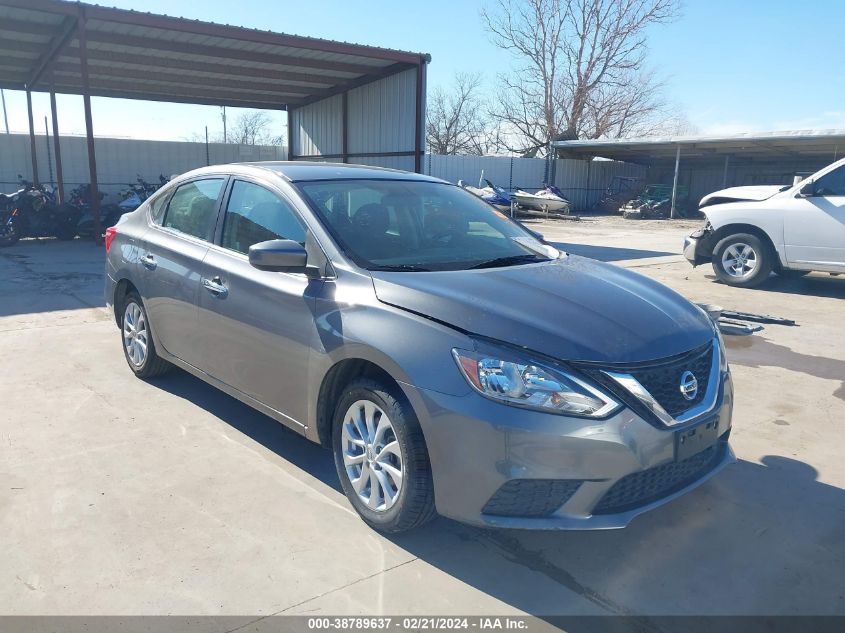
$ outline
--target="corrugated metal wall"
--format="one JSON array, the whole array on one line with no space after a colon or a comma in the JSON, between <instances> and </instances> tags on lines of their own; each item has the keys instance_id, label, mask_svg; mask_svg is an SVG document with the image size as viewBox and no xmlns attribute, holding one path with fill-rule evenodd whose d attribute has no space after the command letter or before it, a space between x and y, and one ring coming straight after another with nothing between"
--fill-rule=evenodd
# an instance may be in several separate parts
<instances>
[{"instance_id":1,"label":"corrugated metal wall","mask_svg":"<svg viewBox=\"0 0 845 633\"><path fill-rule=\"evenodd\" d=\"M342 95L337 95L294 110L291 116L290 128L292 132L298 130L298 133L291 133L293 145L293 152L296 156L339 155L342 151Z\"/></svg>"},{"instance_id":2,"label":"corrugated metal wall","mask_svg":"<svg viewBox=\"0 0 845 633\"><path fill-rule=\"evenodd\" d=\"M160 173L167 177L206 165L206 143L156 141L107 138L95 138L95 144L100 190L112 196L134 181L139 175L149 182L157 182ZM11 191L17 189L18 174L32 181L29 135L20 134L0 135L0 191ZM281 146L257 146L211 143L208 146L209 164L216 164L265 160L286 160L288 148ZM60 136L64 179L68 190L89 180L86 138L73 136ZM36 135L36 149L39 177L42 182L50 182L50 168L55 182L55 157L53 153L53 140L50 136L50 163L48 167L46 137Z\"/></svg>"},{"instance_id":3,"label":"corrugated metal wall","mask_svg":"<svg viewBox=\"0 0 845 633\"><path fill-rule=\"evenodd\" d=\"M415 148L416 116L416 69L411 69L349 91L348 104L348 139L350 158L351 162L361 162L354 158L357 153L413 152ZM413 170L413 157L410 157L411 163Z\"/></svg>"},{"instance_id":4,"label":"corrugated metal wall","mask_svg":"<svg viewBox=\"0 0 845 633\"><path fill-rule=\"evenodd\" d=\"M415 151L416 117L416 91L417 69L413 68L351 90L347 98L347 137L349 162L414 171L414 155L378 157L365 155L380 153L410 153ZM291 135L295 157L325 156L329 160L340 162L342 153L343 99L341 94L293 110L291 117Z\"/></svg>"}]
</instances>

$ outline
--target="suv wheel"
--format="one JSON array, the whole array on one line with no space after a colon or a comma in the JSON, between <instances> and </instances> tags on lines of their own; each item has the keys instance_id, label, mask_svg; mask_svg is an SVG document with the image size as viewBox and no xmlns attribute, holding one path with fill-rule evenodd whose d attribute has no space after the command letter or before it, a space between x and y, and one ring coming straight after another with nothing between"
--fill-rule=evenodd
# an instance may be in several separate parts
<instances>
[{"instance_id":1,"label":"suv wheel","mask_svg":"<svg viewBox=\"0 0 845 633\"><path fill-rule=\"evenodd\" d=\"M769 247L758 236L751 234L735 234L722 239L715 247L712 265L718 279L726 284L739 287L754 287L759 285L767 279L772 271L774 263L774 255Z\"/></svg>"},{"instance_id":2,"label":"suv wheel","mask_svg":"<svg viewBox=\"0 0 845 633\"><path fill-rule=\"evenodd\" d=\"M157 354L151 334L149 321L142 301L137 293L133 291L127 294L123 304L123 315L121 321L121 331L124 355L131 370L140 378L150 378L163 374L172 366Z\"/></svg>"},{"instance_id":3,"label":"suv wheel","mask_svg":"<svg viewBox=\"0 0 845 633\"><path fill-rule=\"evenodd\" d=\"M427 450L421 429L414 413L402 397L392 389L373 379L357 379L347 386L336 408L333 422L332 443L335 465L344 491L352 505L368 525L382 532L395 533L412 529L428 521L435 515L432 477Z\"/></svg>"}]
</instances>

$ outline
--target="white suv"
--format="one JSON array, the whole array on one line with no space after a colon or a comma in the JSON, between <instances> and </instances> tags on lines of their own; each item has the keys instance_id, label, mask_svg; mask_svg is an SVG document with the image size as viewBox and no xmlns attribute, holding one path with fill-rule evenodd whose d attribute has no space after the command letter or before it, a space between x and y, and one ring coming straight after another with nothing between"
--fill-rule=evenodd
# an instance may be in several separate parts
<instances>
[{"instance_id":1,"label":"white suv","mask_svg":"<svg viewBox=\"0 0 845 633\"><path fill-rule=\"evenodd\" d=\"M729 286L754 287L766 280L773 271L780 275L801 275L811 271L845 273L845 158L832 164L793 186L763 186L735 187L711 193L700 201L700 207L707 219L706 225L685 239L684 256L694 266L710 261L718 278Z\"/></svg>"}]
</instances>

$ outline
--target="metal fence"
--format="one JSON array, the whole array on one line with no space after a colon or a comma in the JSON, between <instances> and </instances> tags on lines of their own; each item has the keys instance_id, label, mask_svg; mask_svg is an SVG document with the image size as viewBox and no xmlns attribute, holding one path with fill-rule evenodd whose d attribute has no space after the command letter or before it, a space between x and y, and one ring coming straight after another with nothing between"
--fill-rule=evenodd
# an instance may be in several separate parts
<instances>
[{"instance_id":1,"label":"metal fence","mask_svg":"<svg viewBox=\"0 0 845 633\"><path fill-rule=\"evenodd\" d=\"M622 162L599 160L590 161L566 159L551 160L531 158L436 155L425 155L422 170L427 174L452 182L462 180L476 186L482 176L507 189L537 190L549 181L559 187L572 203L575 211L583 211L593 206L617 177L644 178L645 167ZM100 189L112 198L140 175L149 182L157 183L159 175L167 177L209 164L287 159L287 148L280 146L257 146L183 141L179 142L108 138L95 138ZM24 134L0 135L0 192L17 189L18 174L32 181L29 136ZM64 177L67 190L88 181L87 147L85 137L61 136L61 146ZM36 137L39 177L42 182L55 182L55 172L52 139L41 135ZM391 159L366 158L363 163L395 167Z\"/></svg>"},{"instance_id":2,"label":"metal fence","mask_svg":"<svg viewBox=\"0 0 845 633\"><path fill-rule=\"evenodd\" d=\"M267 160L286 160L288 148L280 146L258 146L216 143L159 141L112 138L95 138L99 187L112 201L117 193L136 181L139 175L149 182L157 183L160 175L167 177L210 164ZM33 179L30 154L30 140L27 134L0 135L0 191L17 190L18 174L29 180ZM66 191L89 181L86 137L60 136L63 173ZM55 182L55 158L53 154L53 139L36 135L39 180L44 183Z\"/></svg>"}]
</instances>

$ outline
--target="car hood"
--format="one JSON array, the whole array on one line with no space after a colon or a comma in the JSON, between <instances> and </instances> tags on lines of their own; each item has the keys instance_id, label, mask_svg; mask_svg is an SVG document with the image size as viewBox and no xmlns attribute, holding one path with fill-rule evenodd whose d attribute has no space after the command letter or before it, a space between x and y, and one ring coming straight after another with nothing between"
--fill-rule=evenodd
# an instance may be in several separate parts
<instances>
[{"instance_id":1,"label":"car hood","mask_svg":"<svg viewBox=\"0 0 845 633\"><path fill-rule=\"evenodd\" d=\"M749 186L733 187L717 191L709 194L702 198L699 204L699 208L711 205L729 202L746 201L760 201L765 200L782 191L784 187L781 185L761 185L757 186Z\"/></svg>"},{"instance_id":2,"label":"car hood","mask_svg":"<svg viewBox=\"0 0 845 633\"><path fill-rule=\"evenodd\" d=\"M380 301L445 323L470 333L498 340L564 360L610 363L632 363L663 358L691 350L713 339L713 328L709 320L700 310L674 291L648 278L619 267L576 256L564 256L551 262L519 266L466 271L420 272L372 272L376 295Z\"/></svg>"}]
</instances>

